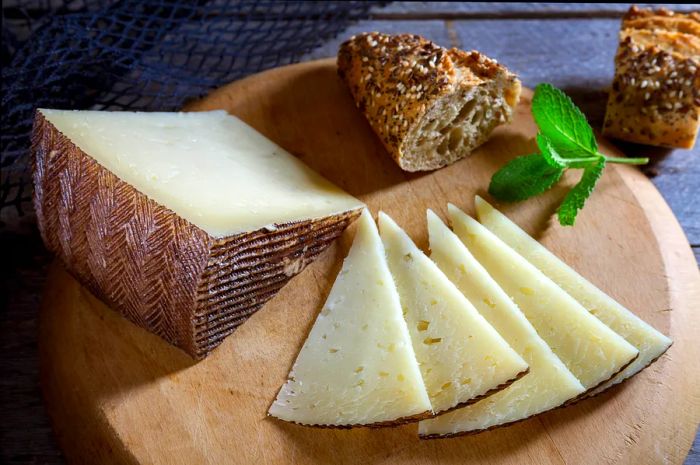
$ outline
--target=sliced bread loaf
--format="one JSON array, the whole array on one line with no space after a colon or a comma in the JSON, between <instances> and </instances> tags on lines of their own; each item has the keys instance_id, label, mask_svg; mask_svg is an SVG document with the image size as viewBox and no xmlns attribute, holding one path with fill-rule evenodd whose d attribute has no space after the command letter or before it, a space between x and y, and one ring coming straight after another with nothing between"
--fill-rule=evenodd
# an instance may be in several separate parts
<instances>
[{"instance_id":1,"label":"sliced bread loaf","mask_svg":"<svg viewBox=\"0 0 700 465\"><path fill-rule=\"evenodd\" d=\"M390 35L378 33L366 33L352 38L341 45L338 56L338 73L348 86L357 106L361 110L388 151L401 168L407 171L433 170L450 164L464 157L485 141L496 126L510 121L521 90L520 81L503 66L476 51L467 52L456 49L447 50L417 35Z\"/></svg>"},{"instance_id":2,"label":"sliced bread loaf","mask_svg":"<svg viewBox=\"0 0 700 465\"><path fill-rule=\"evenodd\" d=\"M700 124L700 13L677 14L665 9L654 10L642 9L633 6L623 19L618 50L615 59L615 76L607 106L603 131L605 135L628 141L665 147L693 148Z\"/></svg>"}]
</instances>

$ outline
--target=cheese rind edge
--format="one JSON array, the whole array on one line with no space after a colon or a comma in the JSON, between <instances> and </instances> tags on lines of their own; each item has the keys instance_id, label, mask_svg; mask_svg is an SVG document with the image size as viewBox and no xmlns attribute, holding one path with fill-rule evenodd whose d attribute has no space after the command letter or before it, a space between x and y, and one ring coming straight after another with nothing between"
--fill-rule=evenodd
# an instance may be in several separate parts
<instances>
[{"instance_id":1,"label":"cheese rind edge","mask_svg":"<svg viewBox=\"0 0 700 465\"><path fill-rule=\"evenodd\" d=\"M280 419L308 425L344 427L353 426L390 426L432 415L430 403L413 349L407 327L402 315L399 297L387 264L383 246L371 215L366 209L361 215L354 241L328 296L297 358L286 382L280 390L268 413Z\"/></svg>"},{"instance_id":2,"label":"cheese rind edge","mask_svg":"<svg viewBox=\"0 0 700 465\"><path fill-rule=\"evenodd\" d=\"M488 274L459 239L433 212L428 210L428 223L431 258L514 350L520 354L530 367L529 374L507 388L471 405L419 423L419 435L424 438L443 437L476 432L512 423L560 406L585 391L584 387L538 335L536 331L515 304Z\"/></svg>"},{"instance_id":3,"label":"cheese rind edge","mask_svg":"<svg viewBox=\"0 0 700 465\"><path fill-rule=\"evenodd\" d=\"M593 316L574 299L477 221L450 203L448 210L454 232L499 285L515 302L536 330L539 335L577 378L587 390L591 390L610 379L639 355L637 349Z\"/></svg>"},{"instance_id":4,"label":"cheese rind edge","mask_svg":"<svg viewBox=\"0 0 700 465\"><path fill-rule=\"evenodd\" d=\"M478 218L482 224L568 293L596 317L638 349L640 353L637 359L612 379L596 389L591 394L596 394L636 374L662 355L672 344L671 339L661 333L590 282L546 248L482 198L477 196L475 201Z\"/></svg>"},{"instance_id":5,"label":"cheese rind edge","mask_svg":"<svg viewBox=\"0 0 700 465\"><path fill-rule=\"evenodd\" d=\"M283 225L273 230L261 229L224 238L216 238L148 197L112 173L86 154L37 111L32 136L34 196L33 200L39 228L46 247L61 259L69 271L97 296L128 319L183 350L196 359L204 358L229 334L267 301L288 281L331 244L360 213L360 208L336 215Z\"/></svg>"},{"instance_id":6,"label":"cheese rind edge","mask_svg":"<svg viewBox=\"0 0 700 465\"><path fill-rule=\"evenodd\" d=\"M384 244L391 273L396 284L413 345L434 412L439 413L465 405L505 387L521 376L528 368L526 362L514 351L429 258L418 248L404 231L386 214L379 212L380 235Z\"/></svg>"}]
</instances>

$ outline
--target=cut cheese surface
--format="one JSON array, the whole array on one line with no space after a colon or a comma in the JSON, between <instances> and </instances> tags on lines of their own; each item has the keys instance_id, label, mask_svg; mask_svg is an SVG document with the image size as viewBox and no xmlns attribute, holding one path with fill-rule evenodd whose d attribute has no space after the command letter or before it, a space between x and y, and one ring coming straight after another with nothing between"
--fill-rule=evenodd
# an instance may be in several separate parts
<instances>
[{"instance_id":1,"label":"cut cheese surface","mask_svg":"<svg viewBox=\"0 0 700 465\"><path fill-rule=\"evenodd\" d=\"M428 225L430 241L431 258L514 350L528 363L530 370L528 374L505 389L476 403L432 419L422 421L419 425L419 434L424 437L435 437L455 435L462 433L475 432L521 420L559 406L584 392L585 388L539 336L536 331L516 305L489 275L457 237L432 211L428 211Z\"/></svg>"},{"instance_id":2,"label":"cut cheese surface","mask_svg":"<svg viewBox=\"0 0 700 465\"><path fill-rule=\"evenodd\" d=\"M385 247L390 270L396 284L410 335L423 378L434 412L439 413L471 402L508 384L528 370L526 363L476 310L464 296L391 218L380 212L379 216L380 234Z\"/></svg>"},{"instance_id":3,"label":"cut cheese surface","mask_svg":"<svg viewBox=\"0 0 700 465\"><path fill-rule=\"evenodd\" d=\"M83 151L105 168L149 197L215 237L221 237L294 221L322 217L362 207L362 203L329 182L286 151L237 118L221 111L182 113L138 112L69 111L41 109L43 116Z\"/></svg>"},{"instance_id":4,"label":"cut cheese surface","mask_svg":"<svg viewBox=\"0 0 700 465\"><path fill-rule=\"evenodd\" d=\"M449 215L454 231L475 257L499 285L515 302L542 338L588 391L610 379L634 359L639 353L634 347L592 315L573 298L482 225L453 205L449 205Z\"/></svg>"},{"instance_id":5,"label":"cut cheese surface","mask_svg":"<svg viewBox=\"0 0 700 465\"><path fill-rule=\"evenodd\" d=\"M327 299L308 336L285 383L269 410L269 414L280 419L302 424L331 426L390 425L431 415L431 405L427 395L401 310L399 297L387 265L383 247L371 215L365 210L358 221L358 229L352 245Z\"/></svg>"},{"instance_id":6,"label":"cut cheese surface","mask_svg":"<svg viewBox=\"0 0 700 465\"><path fill-rule=\"evenodd\" d=\"M563 289L600 320L639 350L638 358L614 378L598 388L593 393L597 393L635 374L655 360L669 348L673 341L652 327L587 280L515 224L504 215L481 198L476 197L476 207L479 221L497 236Z\"/></svg>"}]
</instances>

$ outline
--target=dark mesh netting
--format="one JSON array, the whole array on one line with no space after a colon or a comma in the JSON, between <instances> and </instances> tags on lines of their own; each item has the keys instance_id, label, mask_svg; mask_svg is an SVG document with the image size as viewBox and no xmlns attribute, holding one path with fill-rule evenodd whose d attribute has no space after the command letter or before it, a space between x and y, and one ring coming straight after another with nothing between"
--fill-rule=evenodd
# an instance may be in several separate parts
<instances>
[{"instance_id":1,"label":"dark mesh netting","mask_svg":"<svg viewBox=\"0 0 700 465\"><path fill-rule=\"evenodd\" d=\"M213 88L249 74L295 61L340 32L352 21L368 16L370 7L382 2L231 1L137 0L110 1L106 0L63 1L57 0L2 0L2 109L0 209L15 208L20 213L29 208L31 185L28 155L29 135L35 108L135 110L178 110L185 100L202 95Z\"/></svg>"}]
</instances>

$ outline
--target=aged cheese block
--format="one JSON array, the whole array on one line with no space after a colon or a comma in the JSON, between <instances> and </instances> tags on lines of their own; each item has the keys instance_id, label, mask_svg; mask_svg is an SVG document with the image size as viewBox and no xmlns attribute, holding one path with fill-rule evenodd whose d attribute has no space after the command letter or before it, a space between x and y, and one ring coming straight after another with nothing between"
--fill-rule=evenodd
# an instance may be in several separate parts
<instances>
[{"instance_id":1,"label":"aged cheese block","mask_svg":"<svg viewBox=\"0 0 700 465\"><path fill-rule=\"evenodd\" d=\"M432 416L431 406L411 343L407 327L402 315L399 297L387 264L383 246L371 215L366 209L360 219L354 242L326 300L297 358L286 382L282 387L269 410L269 415L288 421L309 425L341 427L362 426L388 426Z\"/></svg>"},{"instance_id":2,"label":"aged cheese block","mask_svg":"<svg viewBox=\"0 0 700 465\"><path fill-rule=\"evenodd\" d=\"M46 246L61 257L68 269L105 302L135 323L164 338L196 358L202 358L334 240L361 211L362 203L339 189L240 120L221 111L194 113L145 113L38 110L33 135L35 206L39 227Z\"/></svg>"},{"instance_id":3,"label":"aged cheese block","mask_svg":"<svg viewBox=\"0 0 700 465\"><path fill-rule=\"evenodd\" d=\"M588 391L595 388L610 379L635 359L639 353L634 347L592 315L575 300L526 260L500 240L481 224L451 204L447 207L454 231L474 256L499 285L516 303L541 337Z\"/></svg>"},{"instance_id":4,"label":"aged cheese block","mask_svg":"<svg viewBox=\"0 0 700 465\"><path fill-rule=\"evenodd\" d=\"M566 264L483 199L476 196L476 208L479 221L497 236L573 297L591 313L640 351L637 359L613 378L591 393L595 394L634 375L658 358L670 347L672 341L639 318L633 313L599 289Z\"/></svg>"},{"instance_id":5,"label":"aged cheese block","mask_svg":"<svg viewBox=\"0 0 700 465\"><path fill-rule=\"evenodd\" d=\"M404 231L387 215L379 213L380 232L386 251L390 270L396 283L408 329L433 409L436 414L467 405L508 386L527 372L528 365L507 343L439 269L412 241Z\"/></svg>"},{"instance_id":6,"label":"aged cheese block","mask_svg":"<svg viewBox=\"0 0 700 465\"><path fill-rule=\"evenodd\" d=\"M450 436L477 432L518 421L559 406L584 392L585 388L539 336L536 331L515 304L489 275L457 237L432 211L428 211L428 223L431 258L505 340L528 363L530 370L528 374L505 389L476 403L429 420L421 421L419 425L419 435L425 438Z\"/></svg>"}]
</instances>

